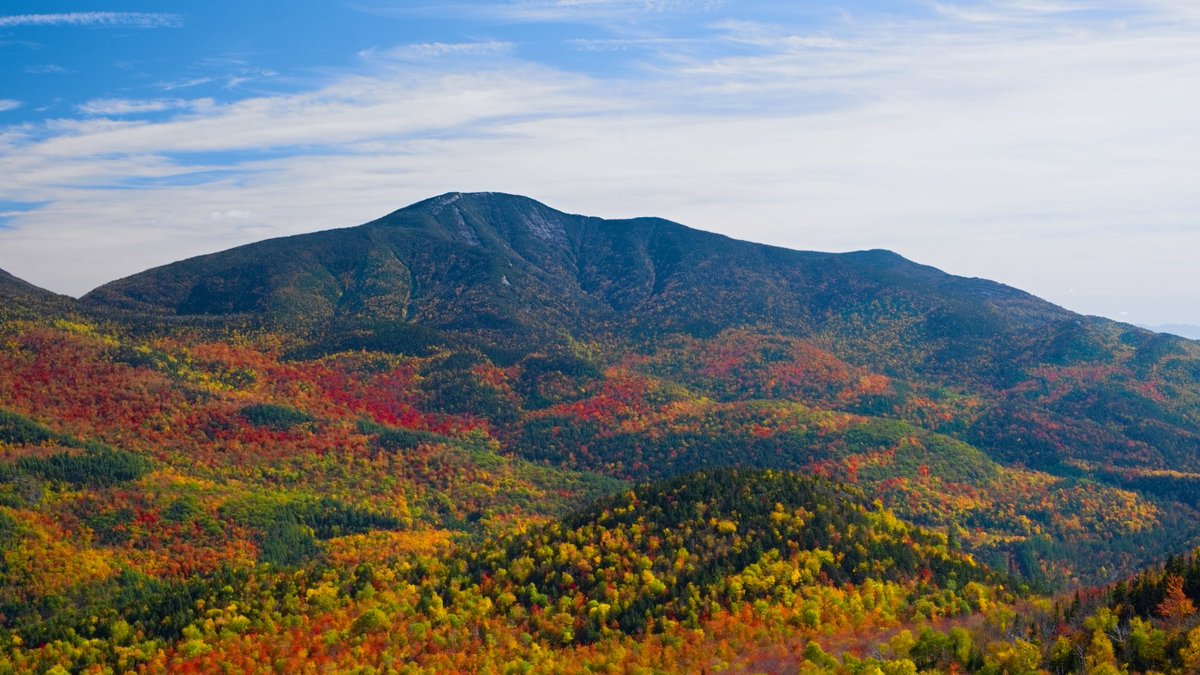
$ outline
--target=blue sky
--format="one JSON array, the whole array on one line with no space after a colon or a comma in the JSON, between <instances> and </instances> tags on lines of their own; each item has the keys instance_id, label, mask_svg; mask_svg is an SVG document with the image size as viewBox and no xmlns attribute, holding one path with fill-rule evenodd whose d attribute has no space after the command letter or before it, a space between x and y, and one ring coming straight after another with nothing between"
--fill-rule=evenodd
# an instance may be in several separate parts
<instances>
[{"instance_id":1,"label":"blue sky","mask_svg":"<svg viewBox=\"0 0 1200 675\"><path fill-rule=\"evenodd\" d=\"M526 194L563 210L610 217L656 215L746 239L805 249L838 250L884 247L955 273L998 279L1074 309L1138 323L1200 323L1200 222L1200 5L1169 0L1010 0L802 3L768 0L597 0L190 2L8 1L0 11L0 267L52 290L78 295L106 281L174 260L268 237L358 224L425 197L452 190L496 190Z\"/></svg>"}]
</instances>

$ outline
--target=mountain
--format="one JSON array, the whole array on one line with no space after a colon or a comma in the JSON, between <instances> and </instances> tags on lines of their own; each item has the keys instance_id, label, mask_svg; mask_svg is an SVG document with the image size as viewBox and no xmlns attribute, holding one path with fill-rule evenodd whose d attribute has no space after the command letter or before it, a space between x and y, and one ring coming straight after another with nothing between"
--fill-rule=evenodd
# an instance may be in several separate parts
<instances>
[{"instance_id":1,"label":"mountain","mask_svg":"<svg viewBox=\"0 0 1200 675\"><path fill-rule=\"evenodd\" d=\"M92 308L140 311L160 318L249 320L300 335L319 350L365 348L407 352L438 344L468 344L508 364L557 345L576 343L615 345L621 350L653 349L675 335L707 340L733 328L800 339L841 361L922 388L945 388L980 401L961 436L1007 461L1069 472L1093 472L1094 465L1200 471L1200 344L1095 317L1080 316L1013 288L985 280L953 276L882 250L838 254L796 251L740 241L655 218L612 221L562 213L525 197L492 193L453 193L423 201L361 226L269 240L160 267L100 287L82 298Z\"/></svg>"},{"instance_id":2,"label":"mountain","mask_svg":"<svg viewBox=\"0 0 1200 675\"><path fill-rule=\"evenodd\" d=\"M62 296L36 286L0 269L0 319L25 318L67 313L75 311L76 300L67 296Z\"/></svg>"},{"instance_id":3,"label":"mountain","mask_svg":"<svg viewBox=\"0 0 1200 675\"><path fill-rule=\"evenodd\" d=\"M39 288L3 270L0 270L0 292L6 299L26 295L50 294L50 292Z\"/></svg>"},{"instance_id":4,"label":"mountain","mask_svg":"<svg viewBox=\"0 0 1200 675\"><path fill-rule=\"evenodd\" d=\"M91 305L186 317L253 317L277 326L385 333L399 329L431 329L478 336L489 346L522 349L530 340L589 339L601 334L624 339L678 333L707 337L733 326L759 326L797 336L830 336L848 341L845 356L863 362L893 354L894 344L882 345L879 336L886 333L910 347L890 370L968 373L1004 380L1014 378L1023 361L1073 358L1073 352L1091 349L1093 327L1102 321L1080 317L1018 290L989 281L955 277L880 250L841 254L803 252L740 241L655 218L610 221L566 214L521 196L452 193L418 203L361 226L265 241L160 267L102 286L83 298ZM981 345L1001 343L1008 349L1003 353L983 354Z\"/></svg>"}]
</instances>

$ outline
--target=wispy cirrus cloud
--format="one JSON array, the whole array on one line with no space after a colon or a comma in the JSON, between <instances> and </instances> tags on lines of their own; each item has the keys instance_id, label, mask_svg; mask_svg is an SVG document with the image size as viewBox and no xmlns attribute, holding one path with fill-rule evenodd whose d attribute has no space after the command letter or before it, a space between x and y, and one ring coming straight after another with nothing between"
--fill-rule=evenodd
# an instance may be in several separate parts
<instances>
[{"instance_id":1,"label":"wispy cirrus cloud","mask_svg":"<svg viewBox=\"0 0 1200 675\"><path fill-rule=\"evenodd\" d=\"M694 45L706 42L706 38L687 38L650 37L646 38L576 38L567 40L566 44L581 51L597 52L660 50L666 48Z\"/></svg>"},{"instance_id":2,"label":"wispy cirrus cloud","mask_svg":"<svg viewBox=\"0 0 1200 675\"><path fill-rule=\"evenodd\" d=\"M550 18L567 15L572 12L585 14L590 12L613 13L641 13L695 11L710 11L724 4L722 0L521 0L517 2L501 3L492 3L495 12L510 12L515 16L524 17L529 16Z\"/></svg>"},{"instance_id":3,"label":"wispy cirrus cloud","mask_svg":"<svg viewBox=\"0 0 1200 675\"><path fill-rule=\"evenodd\" d=\"M197 101L182 99L93 99L77 106L77 110L85 115L106 116L119 116L160 112L190 108L197 105L212 104L211 99L204 99Z\"/></svg>"},{"instance_id":4,"label":"wispy cirrus cloud","mask_svg":"<svg viewBox=\"0 0 1200 675\"><path fill-rule=\"evenodd\" d=\"M181 15L166 13L116 12L72 12L70 13L29 14L0 16L0 28L31 26L117 27L152 28L169 28L182 26L183 20Z\"/></svg>"},{"instance_id":5,"label":"wispy cirrus cloud","mask_svg":"<svg viewBox=\"0 0 1200 675\"><path fill-rule=\"evenodd\" d=\"M1075 15L1100 14L1104 13L1133 14L1142 12L1146 3L1130 2L1118 0L985 0L973 3L955 2L933 2L932 7L942 15L961 20L982 23L1006 23L1039 21L1051 17L1068 18Z\"/></svg>"},{"instance_id":6,"label":"wispy cirrus cloud","mask_svg":"<svg viewBox=\"0 0 1200 675\"><path fill-rule=\"evenodd\" d=\"M35 75L48 74L66 74L71 72L70 70L62 66L54 64L45 64L47 65L31 66L24 68L24 72Z\"/></svg>"},{"instance_id":7,"label":"wispy cirrus cloud","mask_svg":"<svg viewBox=\"0 0 1200 675\"><path fill-rule=\"evenodd\" d=\"M442 15L468 16L492 21L544 22L591 22L687 12L707 12L724 5L725 0L513 0L493 2L463 1L438 3L410 2L406 0L361 0L353 5L360 10L385 16Z\"/></svg>"},{"instance_id":8,"label":"wispy cirrus cloud","mask_svg":"<svg viewBox=\"0 0 1200 675\"><path fill-rule=\"evenodd\" d=\"M278 73L272 69L248 66L227 67L212 63L211 68L220 68L222 72L194 76L157 82L155 86L162 91L168 92L211 84L218 84L228 90L234 90L245 84L275 77Z\"/></svg>"},{"instance_id":9,"label":"wispy cirrus cloud","mask_svg":"<svg viewBox=\"0 0 1200 675\"><path fill-rule=\"evenodd\" d=\"M75 158L239 151L320 148L354 152L345 145L468 127L491 120L501 120L539 110L546 116L578 114L603 109L609 102L597 92L584 90L589 85L585 79L527 65L513 64L476 72L389 71L372 76L349 76L317 90L291 94L250 98L227 104L193 105L191 113L157 121L120 121L108 119L59 119L40 127L21 127L0 135L0 148L10 166L53 157ZM139 102L118 102L119 106L138 106ZM33 154L16 151L19 147Z\"/></svg>"},{"instance_id":10,"label":"wispy cirrus cloud","mask_svg":"<svg viewBox=\"0 0 1200 675\"><path fill-rule=\"evenodd\" d=\"M371 48L359 53L360 57L367 59L427 59L445 57L497 56L511 53L516 45L507 41L479 41L454 43L436 42L405 44L385 49Z\"/></svg>"},{"instance_id":11,"label":"wispy cirrus cloud","mask_svg":"<svg viewBox=\"0 0 1200 675\"><path fill-rule=\"evenodd\" d=\"M22 107L23 103L20 101L12 99L0 99L0 112L5 112L17 109Z\"/></svg>"}]
</instances>

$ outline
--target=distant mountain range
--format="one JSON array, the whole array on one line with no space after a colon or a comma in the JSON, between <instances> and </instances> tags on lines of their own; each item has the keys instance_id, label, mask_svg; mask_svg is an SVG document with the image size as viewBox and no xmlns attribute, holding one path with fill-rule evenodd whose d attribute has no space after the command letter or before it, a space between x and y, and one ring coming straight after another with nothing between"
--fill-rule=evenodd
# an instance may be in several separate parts
<instances>
[{"instance_id":1,"label":"distant mountain range","mask_svg":"<svg viewBox=\"0 0 1200 675\"><path fill-rule=\"evenodd\" d=\"M1143 327L1156 332L1172 334L1194 340L1200 340L1200 326L1187 324L1164 324L1162 325L1148 325Z\"/></svg>"}]
</instances>

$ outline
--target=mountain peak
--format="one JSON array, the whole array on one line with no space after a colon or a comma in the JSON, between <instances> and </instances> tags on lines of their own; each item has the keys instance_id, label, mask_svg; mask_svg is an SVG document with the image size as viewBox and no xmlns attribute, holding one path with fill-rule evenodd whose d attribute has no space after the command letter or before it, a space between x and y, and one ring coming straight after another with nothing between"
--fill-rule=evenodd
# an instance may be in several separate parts
<instances>
[{"instance_id":1,"label":"mountain peak","mask_svg":"<svg viewBox=\"0 0 1200 675\"><path fill-rule=\"evenodd\" d=\"M420 229L470 245L515 250L519 256L526 254L521 248L552 246L560 250L568 247L568 221L578 218L556 210L528 197L498 192L449 192L400 209L371 224Z\"/></svg>"},{"instance_id":2,"label":"mountain peak","mask_svg":"<svg viewBox=\"0 0 1200 675\"><path fill-rule=\"evenodd\" d=\"M468 192L451 191L423 200L402 208L395 213L415 211L425 211L433 213L438 213L457 204L461 206L468 204L479 206L495 207L502 206L554 211L552 208L530 197L509 193L488 191Z\"/></svg>"},{"instance_id":3,"label":"mountain peak","mask_svg":"<svg viewBox=\"0 0 1200 675\"><path fill-rule=\"evenodd\" d=\"M528 197L494 192L449 192L408 206L362 226L269 240L169 265L105 285L84 297L90 304L185 316L240 316L278 325L319 329L324 334L373 334L420 329L520 350L601 331L619 340L677 333L709 336L732 327L759 326L798 336L827 334L862 351L878 347L873 331L902 330L914 341L929 339L955 358L974 359L978 339L1077 317L1067 311L995 282L956 277L880 249L844 254L797 251L737 240L655 218L608 220L564 213ZM952 362L949 355L934 352L918 355L933 368ZM1000 359L987 367L1007 368Z\"/></svg>"}]
</instances>

